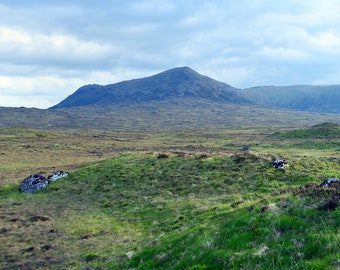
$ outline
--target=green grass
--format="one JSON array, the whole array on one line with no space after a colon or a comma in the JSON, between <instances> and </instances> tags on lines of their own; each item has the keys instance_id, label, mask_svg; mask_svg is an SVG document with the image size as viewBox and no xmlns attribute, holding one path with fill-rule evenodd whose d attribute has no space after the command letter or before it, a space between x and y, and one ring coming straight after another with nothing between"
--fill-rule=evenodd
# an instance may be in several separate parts
<instances>
[{"instance_id":1,"label":"green grass","mask_svg":"<svg viewBox=\"0 0 340 270\"><path fill-rule=\"evenodd\" d=\"M153 269L185 269L203 267L207 269L242 268L250 269L255 265L261 269L274 268L301 269L316 263L316 258L331 265L330 256L339 256L336 245L339 238L337 234L339 222L334 221L335 215L340 213L318 212L317 206L304 205L306 198L292 197L289 193L283 196L279 194L290 188L293 189L302 184L312 182L314 178L301 176L300 180L295 181L296 173L289 171L277 171L271 168L267 160L251 155L224 157L213 157L201 160L197 156L183 157L172 156L162 159L152 154L130 154L122 155L77 171L67 178L51 185L46 191L35 194L23 194L13 188L6 192L12 194L11 198L29 203L33 212L37 211L53 220L55 230L64 238L57 248L71 252L63 263L64 267L91 267ZM310 166L316 170L316 176L322 177L323 173L315 169L320 165L316 163ZM261 208L269 204L269 210L261 214ZM338 164L327 164L339 170ZM254 205L254 209L249 212L249 205ZM281 205L283 201L287 202L284 209ZM54 213L53 218L46 213Z\"/></svg>"},{"instance_id":2,"label":"green grass","mask_svg":"<svg viewBox=\"0 0 340 270\"><path fill-rule=\"evenodd\" d=\"M92 146L103 151L113 143L119 143L111 158L102 158L74 171L67 177L50 184L46 190L32 194L21 193L17 182L9 182L0 189L0 268L7 269L337 269L340 261L339 242L340 210L326 211L321 208L332 196L340 196L339 189L317 187L320 183L329 177L339 177L340 168L339 155L331 149L309 149L302 155L298 152L292 154L289 149L278 149L291 165L287 170L274 170L270 164L276 156L270 149L261 147L262 142L275 143L277 139L265 137L271 130L262 135L263 130L244 129L226 131L186 133L136 133L80 132L74 138L68 133L45 133L45 142L33 140L35 132L31 131L16 139L30 142L34 150L56 143L63 145L68 137L68 143L79 148L67 148L70 153L92 151ZM243 144L251 145L251 151L240 151ZM332 158L324 157L326 153L332 153ZM92 138L86 146L86 138Z\"/></svg>"},{"instance_id":3,"label":"green grass","mask_svg":"<svg viewBox=\"0 0 340 270\"><path fill-rule=\"evenodd\" d=\"M303 139L310 138L339 138L340 136L340 125L336 123L328 122L320 124L319 124L306 128L301 128L286 132L277 132L271 135L271 137L282 138L305 138Z\"/></svg>"}]
</instances>

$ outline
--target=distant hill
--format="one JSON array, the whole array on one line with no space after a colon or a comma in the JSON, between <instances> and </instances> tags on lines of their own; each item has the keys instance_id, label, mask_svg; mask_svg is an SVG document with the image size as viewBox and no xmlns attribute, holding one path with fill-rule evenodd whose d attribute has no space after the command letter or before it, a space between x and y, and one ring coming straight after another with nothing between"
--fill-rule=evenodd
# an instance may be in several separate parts
<instances>
[{"instance_id":1,"label":"distant hill","mask_svg":"<svg viewBox=\"0 0 340 270\"><path fill-rule=\"evenodd\" d=\"M277 132L271 135L269 136L271 137L282 138L300 138L304 139L309 138L340 138L340 124L333 123L329 122L325 123L323 123L315 125L310 127L297 129L291 131L285 132Z\"/></svg>"},{"instance_id":2,"label":"distant hill","mask_svg":"<svg viewBox=\"0 0 340 270\"><path fill-rule=\"evenodd\" d=\"M326 113L334 113L336 114L340 113L340 85L326 85L322 86L302 85L297 85L293 86L260 86L244 89L239 91L238 94L243 97L251 100L259 104L268 105L293 110Z\"/></svg>"},{"instance_id":3,"label":"distant hill","mask_svg":"<svg viewBox=\"0 0 340 270\"><path fill-rule=\"evenodd\" d=\"M204 99L208 102L230 103L237 104L251 104L251 101L236 94L237 89L229 85L199 74L188 67L181 67L168 70L158 74L149 77L121 82L104 86L95 84L91 85L87 85L80 88L74 93L58 104L50 108L52 109L78 107L81 106L111 106L150 102L157 101L162 101L176 99L189 100L198 99Z\"/></svg>"},{"instance_id":4,"label":"distant hill","mask_svg":"<svg viewBox=\"0 0 340 270\"><path fill-rule=\"evenodd\" d=\"M108 130L182 130L205 129L216 129L233 127L252 126L285 126L293 127L306 126L326 122L332 122L340 124L340 120L338 114L322 114L263 108L263 107L252 105L240 105L229 103L208 102L204 99L184 100L174 98L171 102L167 101L150 102L112 106L111 107L89 106L54 109L14 108L0 107L0 128L22 127L40 129L85 129Z\"/></svg>"},{"instance_id":5,"label":"distant hill","mask_svg":"<svg viewBox=\"0 0 340 270\"><path fill-rule=\"evenodd\" d=\"M339 102L335 92L329 91L329 101L323 108L324 113L329 106L335 114L316 113L309 108L313 106L319 109L318 105L325 98L315 89L308 95L309 89L305 89L305 94L287 88L273 87L260 87L247 90L238 89L200 74L187 67L181 67L168 70L149 77L130 80L104 86L95 84L83 86L58 104L46 110L31 108L12 108L0 107L0 128L17 127L24 127L42 129L88 129L145 130L170 129L174 130L193 129L224 128L234 126L305 126L327 122L340 123L340 117L336 112L340 106L331 106L327 104ZM306 112L287 109L303 108L302 104L307 105ZM288 103L300 100L301 105L293 107ZM304 96L310 98L310 102L303 101ZM295 99L291 95L296 95Z\"/></svg>"}]
</instances>

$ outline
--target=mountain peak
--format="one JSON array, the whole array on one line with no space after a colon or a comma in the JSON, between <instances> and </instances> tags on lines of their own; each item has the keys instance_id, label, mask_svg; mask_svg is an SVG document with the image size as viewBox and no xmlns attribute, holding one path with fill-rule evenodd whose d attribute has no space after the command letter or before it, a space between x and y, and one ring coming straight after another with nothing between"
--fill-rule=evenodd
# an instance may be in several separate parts
<instances>
[{"instance_id":1,"label":"mountain peak","mask_svg":"<svg viewBox=\"0 0 340 270\"><path fill-rule=\"evenodd\" d=\"M194 76L201 75L189 67L185 66L183 67L178 67L167 70L155 75L165 74L176 75L183 75Z\"/></svg>"},{"instance_id":2,"label":"mountain peak","mask_svg":"<svg viewBox=\"0 0 340 270\"><path fill-rule=\"evenodd\" d=\"M195 82L199 81L201 82L204 80L214 80L206 76L200 74L189 67L184 66L186 67L178 67L167 70L155 75L151 76L151 78L156 78L173 82L179 84L184 81L188 81ZM227 84L221 82L215 81L215 82L219 84L221 83L227 86Z\"/></svg>"},{"instance_id":3,"label":"mountain peak","mask_svg":"<svg viewBox=\"0 0 340 270\"><path fill-rule=\"evenodd\" d=\"M177 67L149 77L130 80L104 86L93 84L81 87L73 94L60 103L52 107L52 109L82 106L111 106L135 103L157 101L167 101L175 99L204 99L208 101L234 103L249 103L246 99L239 97L236 93L236 89L229 85L215 80L200 74L188 67Z\"/></svg>"}]
</instances>

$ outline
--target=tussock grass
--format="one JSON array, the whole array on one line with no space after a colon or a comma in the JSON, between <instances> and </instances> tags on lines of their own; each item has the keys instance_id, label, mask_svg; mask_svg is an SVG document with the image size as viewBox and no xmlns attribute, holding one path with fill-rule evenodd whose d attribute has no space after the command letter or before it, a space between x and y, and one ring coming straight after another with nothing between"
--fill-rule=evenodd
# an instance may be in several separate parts
<instances>
[{"instance_id":1,"label":"tussock grass","mask_svg":"<svg viewBox=\"0 0 340 270\"><path fill-rule=\"evenodd\" d=\"M327 177L339 177L340 168L339 155L331 150L325 149L318 150L306 148L304 156L279 148L280 156L286 159L291 166L285 170L274 170L270 164L277 155L262 146L262 141L274 145L280 140L266 137L273 130L244 129L212 132L178 133L136 133L102 132L98 131L74 132L58 131L42 133L45 137L36 137L35 130L22 130L22 136L8 132L1 143L12 150L8 142L30 143L33 149L42 149L46 161L32 162L31 166L38 169L50 163L47 145L57 145L51 153L85 156L95 150L104 154L100 157L91 155L83 168L73 170L69 176L51 184L46 190L32 194L21 193L17 181L8 181L0 188L0 268L9 269L227 269L338 269L340 258L338 247L340 218L339 209L328 211L321 209L326 201L335 196L339 196L339 190L332 188L319 188L319 184ZM65 164L74 166L79 162L71 158L65 160ZM244 144L251 146L249 151L240 150ZM27 149L18 147L19 152L26 153ZM324 153L332 153L330 159ZM4 150L9 157L11 151Z\"/></svg>"}]
</instances>

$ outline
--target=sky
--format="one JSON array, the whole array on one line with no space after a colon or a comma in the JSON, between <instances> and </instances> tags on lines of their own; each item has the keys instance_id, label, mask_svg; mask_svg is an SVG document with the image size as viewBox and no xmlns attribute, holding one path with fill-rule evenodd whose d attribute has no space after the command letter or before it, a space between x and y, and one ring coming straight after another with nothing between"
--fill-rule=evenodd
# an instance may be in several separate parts
<instances>
[{"instance_id":1,"label":"sky","mask_svg":"<svg viewBox=\"0 0 340 270\"><path fill-rule=\"evenodd\" d=\"M58 103L74 92L80 87L87 84L98 84L105 85L132 79L150 76L175 67L187 66L200 73L238 88L245 88L261 85L330 84L340 84L340 0L287 0L283 1L261 0L72 0L0 0L0 106L47 108Z\"/></svg>"}]
</instances>

